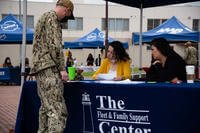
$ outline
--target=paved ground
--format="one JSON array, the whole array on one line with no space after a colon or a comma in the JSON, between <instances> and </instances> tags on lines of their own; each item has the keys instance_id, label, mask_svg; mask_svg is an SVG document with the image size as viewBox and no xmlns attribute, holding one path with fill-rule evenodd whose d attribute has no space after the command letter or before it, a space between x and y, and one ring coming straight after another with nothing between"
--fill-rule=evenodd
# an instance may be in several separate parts
<instances>
[{"instance_id":1,"label":"paved ground","mask_svg":"<svg viewBox=\"0 0 200 133\"><path fill-rule=\"evenodd\" d=\"M15 127L16 117L19 102L20 92L20 86L4 86L0 85L0 133L9 133L9 131Z\"/></svg>"}]
</instances>

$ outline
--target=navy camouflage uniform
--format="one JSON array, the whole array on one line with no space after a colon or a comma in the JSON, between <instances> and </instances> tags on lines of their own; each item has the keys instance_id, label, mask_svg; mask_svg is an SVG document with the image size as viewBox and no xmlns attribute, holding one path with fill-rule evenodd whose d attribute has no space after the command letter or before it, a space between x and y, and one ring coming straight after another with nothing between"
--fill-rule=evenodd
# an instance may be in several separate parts
<instances>
[{"instance_id":1,"label":"navy camouflage uniform","mask_svg":"<svg viewBox=\"0 0 200 133\"><path fill-rule=\"evenodd\" d=\"M62 42L62 32L60 23L57 17L56 12L52 10L43 14L39 20L36 27L33 44L33 65L30 73L35 74L37 82L38 94L40 98L41 102L41 106L39 112L39 126L38 133L63 133L66 123L67 115L68 115L63 95L64 87L61 77L60 71L65 71L64 56L62 50L63 49Z\"/></svg>"},{"instance_id":2,"label":"navy camouflage uniform","mask_svg":"<svg viewBox=\"0 0 200 133\"><path fill-rule=\"evenodd\" d=\"M188 46L185 50L185 60L186 64L191 65L195 65L196 67L197 63L197 55L198 53L196 48L192 46Z\"/></svg>"}]
</instances>

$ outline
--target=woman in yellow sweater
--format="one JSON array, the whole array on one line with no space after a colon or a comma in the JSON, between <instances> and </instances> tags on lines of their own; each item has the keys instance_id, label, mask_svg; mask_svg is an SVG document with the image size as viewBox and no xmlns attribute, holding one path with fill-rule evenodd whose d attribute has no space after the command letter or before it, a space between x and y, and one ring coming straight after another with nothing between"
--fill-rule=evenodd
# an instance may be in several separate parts
<instances>
[{"instance_id":1,"label":"woman in yellow sweater","mask_svg":"<svg viewBox=\"0 0 200 133\"><path fill-rule=\"evenodd\" d=\"M107 74L111 75L112 79L115 80L119 80L130 79L131 75L130 60L130 58L128 54L123 47L122 43L118 41L114 41L109 44L109 45L107 53L107 58L103 59L103 60L100 67L99 68L94 74L92 77L94 80L98 79L98 75L101 74Z\"/></svg>"}]
</instances>

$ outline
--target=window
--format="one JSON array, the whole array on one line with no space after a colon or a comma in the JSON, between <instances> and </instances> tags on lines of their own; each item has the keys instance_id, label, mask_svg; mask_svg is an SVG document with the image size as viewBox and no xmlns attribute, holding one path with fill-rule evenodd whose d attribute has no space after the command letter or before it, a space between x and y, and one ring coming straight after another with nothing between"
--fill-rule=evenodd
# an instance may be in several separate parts
<instances>
[{"instance_id":1,"label":"window","mask_svg":"<svg viewBox=\"0 0 200 133\"><path fill-rule=\"evenodd\" d=\"M149 45L147 45L146 48L146 50L152 50L151 46Z\"/></svg>"},{"instance_id":2,"label":"window","mask_svg":"<svg viewBox=\"0 0 200 133\"><path fill-rule=\"evenodd\" d=\"M108 30L111 31L129 31L129 19L117 18L109 18L108 21ZM102 30L105 30L105 25L106 21L105 20L107 19L103 18L102 19Z\"/></svg>"},{"instance_id":3,"label":"window","mask_svg":"<svg viewBox=\"0 0 200 133\"><path fill-rule=\"evenodd\" d=\"M62 23L62 27L63 29L74 30L83 30L83 18L75 18L75 20L68 20L68 22L64 23Z\"/></svg>"},{"instance_id":4,"label":"window","mask_svg":"<svg viewBox=\"0 0 200 133\"><path fill-rule=\"evenodd\" d=\"M147 22L147 29L148 31L158 26L166 21L168 19L148 19Z\"/></svg>"},{"instance_id":5,"label":"window","mask_svg":"<svg viewBox=\"0 0 200 133\"><path fill-rule=\"evenodd\" d=\"M193 30L196 31L200 31L200 19L193 19Z\"/></svg>"},{"instance_id":6,"label":"window","mask_svg":"<svg viewBox=\"0 0 200 133\"><path fill-rule=\"evenodd\" d=\"M34 16L32 15L27 15L27 26L30 28L34 28ZM22 14L20 19L19 19L19 15L14 15L14 14L12 15L16 17L16 18L22 22L23 20L23 16ZM9 14L2 14L2 18L4 18Z\"/></svg>"}]
</instances>

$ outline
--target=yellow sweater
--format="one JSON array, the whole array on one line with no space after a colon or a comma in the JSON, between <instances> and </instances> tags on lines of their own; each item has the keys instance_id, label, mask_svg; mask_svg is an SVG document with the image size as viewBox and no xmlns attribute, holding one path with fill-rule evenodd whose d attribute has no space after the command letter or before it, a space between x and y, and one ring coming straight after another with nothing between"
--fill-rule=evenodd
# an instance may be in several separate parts
<instances>
[{"instance_id":1,"label":"yellow sweater","mask_svg":"<svg viewBox=\"0 0 200 133\"><path fill-rule=\"evenodd\" d=\"M128 61L124 62L126 61L120 61L122 62L117 62L116 70L117 74L117 77L119 77L119 76L123 78L121 79L130 79L131 75L131 73L130 62ZM97 79L98 74L103 73L105 74L109 72L111 63L108 58L107 58L103 59L103 60L100 67L99 68L94 74L92 77L92 79Z\"/></svg>"}]
</instances>

